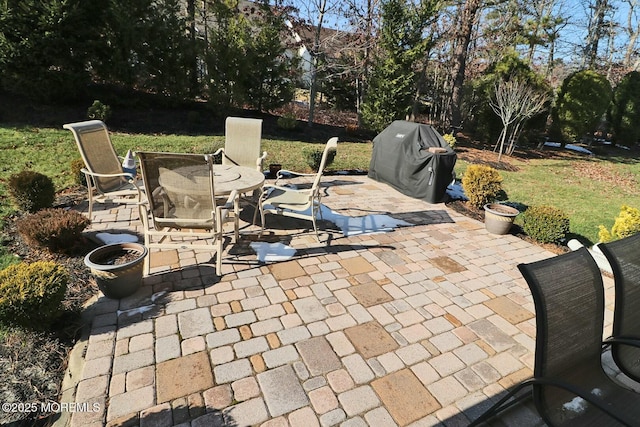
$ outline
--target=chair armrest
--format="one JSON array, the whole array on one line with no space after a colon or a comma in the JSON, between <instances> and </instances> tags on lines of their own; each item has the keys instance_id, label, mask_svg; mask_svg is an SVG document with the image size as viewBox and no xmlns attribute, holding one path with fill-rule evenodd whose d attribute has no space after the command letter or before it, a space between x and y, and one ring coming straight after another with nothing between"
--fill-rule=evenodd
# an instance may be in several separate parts
<instances>
[{"instance_id":1,"label":"chair armrest","mask_svg":"<svg viewBox=\"0 0 640 427\"><path fill-rule=\"evenodd\" d=\"M284 178L284 175L297 176L314 176L314 177L318 174L314 173L304 173L292 171L284 169L280 169L277 174L277 178L280 177Z\"/></svg>"},{"instance_id":2,"label":"chair armrest","mask_svg":"<svg viewBox=\"0 0 640 427\"><path fill-rule=\"evenodd\" d=\"M290 192L297 192L302 193L311 191L308 189L300 189L288 187L272 184L265 184L263 187L263 194L269 192L273 190L280 190Z\"/></svg>"},{"instance_id":3,"label":"chair armrest","mask_svg":"<svg viewBox=\"0 0 640 427\"><path fill-rule=\"evenodd\" d=\"M124 172L120 173L112 174L104 174L91 172L85 168L81 168L81 172L87 175L98 177L123 177L127 178L127 180L133 183L135 181L135 177L132 174Z\"/></svg>"},{"instance_id":4,"label":"chair armrest","mask_svg":"<svg viewBox=\"0 0 640 427\"><path fill-rule=\"evenodd\" d=\"M220 148L215 152L212 154L214 156L219 155L224 153L224 147L221 147L223 148Z\"/></svg>"},{"instance_id":5,"label":"chair armrest","mask_svg":"<svg viewBox=\"0 0 640 427\"><path fill-rule=\"evenodd\" d=\"M261 156L257 158L256 163L256 167L258 171L262 172L263 170L263 163L267 156L267 152L265 151L264 150Z\"/></svg>"},{"instance_id":6,"label":"chair armrest","mask_svg":"<svg viewBox=\"0 0 640 427\"><path fill-rule=\"evenodd\" d=\"M603 347L608 346L613 344L628 345L628 346L640 348L640 338L630 337L615 337L611 336L613 337L609 337L603 341Z\"/></svg>"},{"instance_id":7,"label":"chair armrest","mask_svg":"<svg viewBox=\"0 0 640 427\"><path fill-rule=\"evenodd\" d=\"M225 208L232 208L235 204L236 200L238 200L238 191L234 189L229 195L225 203L222 207Z\"/></svg>"},{"instance_id":8,"label":"chair armrest","mask_svg":"<svg viewBox=\"0 0 640 427\"><path fill-rule=\"evenodd\" d=\"M297 177L314 177L318 174L314 173L310 174L309 173L305 173L297 172L283 169L279 171L277 171L275 183L277 185L278 181L281 179L287 179Z\"/></svg>"},{"instance_id":9,"label":"chair armrest","mask_svg":"<svg viewBox=\"0 0 640 427\"><path fill-rule=\"evenodd\" d=\"M232 211L237 215L239 210L239 201L238 194L237 190L233 190L228 197L224 205L220 205L215 207L217 219L220 223L224 222L229 215L229 212Z\"/></svg>"}]
</instances>

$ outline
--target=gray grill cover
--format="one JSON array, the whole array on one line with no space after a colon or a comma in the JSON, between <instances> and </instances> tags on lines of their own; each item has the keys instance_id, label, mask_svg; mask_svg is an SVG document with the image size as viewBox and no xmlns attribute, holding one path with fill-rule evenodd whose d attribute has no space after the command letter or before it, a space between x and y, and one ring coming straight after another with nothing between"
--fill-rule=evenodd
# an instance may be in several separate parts
<instances>
[{"instance_id":1,"label":"gray grill cover","mask_svg":"<svg viewBox=\"0 0 640 427\"><path fill-rule=\"evenodd\" d=\"M373 139L373 150L368 175L371 179L388 184L405 195L424 200L430 203L438 203L443 201L447 187L452 181L454 177L453 171L457 158L456 153L436 130L428 125L405 121L395 121ZM436 153L429 151L430 146L436 149L445 149L443 153Z\"/></svg>"}]
</instances>

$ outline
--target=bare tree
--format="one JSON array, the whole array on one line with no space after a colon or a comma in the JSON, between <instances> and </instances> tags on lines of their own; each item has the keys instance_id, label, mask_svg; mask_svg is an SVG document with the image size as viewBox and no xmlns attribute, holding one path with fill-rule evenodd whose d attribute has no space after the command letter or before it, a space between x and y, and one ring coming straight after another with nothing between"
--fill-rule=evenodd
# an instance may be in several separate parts
<instances>
[{"instance_id":1,"label":"bare tree","mask_svg":"<svg viewBox=\"0 0 640 427\"><path fill-rule=\"evenodd\" d=\"M638 0L626 0L628 7L627 21L625 30L629 37L629 39L625 53L623 64L626 67L632 66L632 59L635 52L637 43L640 36L640 20L638 16L638 9L639 4Z\"/></svg>"},{"instance_id":2,"label":"bare tree","mask_svg":"<svg viewBox=\"0 0 640 427\"><path fill-rule=\"evenodd\" d=\"M594 3L589 5L591 12L586 43L584 50L583 63L583 67L588 68L593 68L596 63L599 45L602 38L608 35L610 23L608 19L612 9L610 2L612 0L595 0Z\"/></svg>"},{"instance_id":3,"label":"bare tree","mask_svg":"<svg viewBox=\"0 0 640 427\"><path fill-rule=\"evenodd\" d=\"M515 144L519 137L523 127L526 121L544 109L547 98L547 94L535 89L527 83L516 78L512 78L508 80L499 80L495 86L495 99L491 100L490 105L493 110L501 119L503 126L502 130L494 148L494 151L498 150L498 161L500 161L503 153L511 155L515 149Z\"/></svg>"}]
</instances>

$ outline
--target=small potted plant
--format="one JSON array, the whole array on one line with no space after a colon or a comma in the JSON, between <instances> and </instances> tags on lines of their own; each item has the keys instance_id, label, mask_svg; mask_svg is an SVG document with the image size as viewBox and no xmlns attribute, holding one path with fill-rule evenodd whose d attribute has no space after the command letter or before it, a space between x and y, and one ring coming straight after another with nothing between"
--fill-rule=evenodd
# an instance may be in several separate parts
<instances>
[{"instance_id":1,"label":"small potted plant","mask_svg":"<svg viewBox=\"0 0 640 427\"><path fill-rule=\"evenodd\" d=\"M142 283L144 260L148 253L147 247L139 243L126 242L109 244L96 248L85 256L84 261L89 268L100 289L106 297L117 299L123 298L133 294L139 289Z\"/></svg>"},{"instance_id":2,"label":"small potted plant","mask_svg":"<svg viewBox=\"0 0 640 427\"><path fill-rule=\"evenodd\" d=\"M510 229L516 216L520 213L517 209L507 205L496 202L500 194L503 193L502 184L502 178L498 171L490 166L477 164L472 164L467 167L462 179L462 186L465 193L469 200L469 204L475 208L484 208L485 229L493 234L507 234Z\"/></svg>"}]
</instances>

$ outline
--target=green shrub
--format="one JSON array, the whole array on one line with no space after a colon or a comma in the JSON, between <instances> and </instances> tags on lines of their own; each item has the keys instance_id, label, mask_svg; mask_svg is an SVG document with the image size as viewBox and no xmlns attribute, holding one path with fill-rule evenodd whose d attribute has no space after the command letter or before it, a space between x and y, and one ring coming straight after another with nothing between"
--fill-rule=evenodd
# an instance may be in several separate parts
<instances>
[{"instance_id":1,"label":"green shrub","mask_svg":"<svg viewBox=\"0 0 640 427\"><path fill-rule=\"evenodd\" d=\"M68 252L72 250L76 244L80 241L82 232L91 222L88 218L76 211L63 209L57 209L53 208L43 210L26 216L17 221L16 225L18 232L29 245L46 248L53 252Z\"/></svg>"},{"instance_id":2,"label":"green shrub","mask_svg":"<svg viewBox=\"0 0 640 427\"><path fill-rule=\"evenodd\" d=\"M32 263L23 263L17 264L0 271L0 321L9 324L16 324L40 329L44 329L62 313L61 303L65 294L69 278L67 270L63 267L51 261L39 261Z\"/></svg>"},{"instance_id":3,"label":"green shrub","mask_svg":"<svg viewBox=\"0 0 640 427\"><path fill-rule=\"evenodd\" d=\"M457 142L457 140L453 133L448 133L450 134L446 134L442 135L444 140L446 141L451 148L454 148Z\"/></svg>"},{"instance_id":4,"label":"green shrub","mask_svg":"<svg viewBox=\"0 0 640 427\"><path fill-rule=\"evenodd\" d=\"M637 125L640 121L640 71L633 71L624 76L616 88L613 96L613 100L609 112L609 118L616 143L632 146L636 144L640 138L640 126Z\"/></svg>"},{"instance_id":5,"label":"green shrub","mask_svg":"<svg viewBox=\"0 0 640 427\"><path fill-rule=\"evenodd\" d=\"M502 178L497 170L489 166L484 165L472 164L467 167L463 176L461 184L470 204L476 208L480 208L486 204L495 201L502 191Z\"/></svg>"},{"instance_id":6,"label":"green shrub","mask_svg":"<svg viewBox=\"0 0 640 427\"><path fill-rule=\"evenodd\" d=\"M291 113L287 113L277 119L277 124L279 128L287 130L292 130L296 128L297 126L297 120L295 116Z\"/></svg>"},{"instance_id":7,"label":"green shrub","mask_svg":"<svg viewBox=\"0 0 640 427\"><path fill-rule=\"evenodd\" d=\"M640 232L640 211L639 209L623 205L618 216L616 217L611 231L607 230L603 225L599 225L599 233L598 237L601 242L606 242L619 239L633 235Z\"/></svg>"},{"instance_id":8,"label":"green shrub","mask_svg":"<svg viewBox=\"0 0 640 427\"><path fill-rule=\"evenodd\" d=\"M523 231L534 240L541 243L555 243L564 239L569 231L570 225L569 217L561 210L551 206L532 206L525 210L522 216L523 226Z\"/></svg>"},{"instance_id":9,"label":"green shrub","mask_svg":"<svg viewBox=\"0 0 640 427\"><path fill-rule=\"evenodd\" d=\"M309 147L304 147L302 150L303 155L308 165L315 171L319 169L323 154L324 149L320 149ZM335 150L330 150L328 153L325 168L332 164L335 158L337 151Z\"/></svg>"},{"instance_id":10,"label":"green shrub","mask_svg":"<svg viewBox=\"0 0 640 427\"><path fill-rule=\"evenodd\" d=\"M85 167L85 163L81 158L77 158L70 162L70 167L72 175L75 183L80 185L87 186L86 178L85 174L81 172L81 169Z\"/></svg>"},{"instance_id":11,"label":"green shrub","mask_svg":"<svg viewBox=\"0 0 640 427\"><path fill-rule=\"evenodd\" d=\"M87 117L90 119L102 120L100 121L106 122L111 115L111 110L110 106L104 104L98 100L94 100L94 101L87 111Z\"/></svg>"},{"instance_id":12,"label":"green shrub","mask_svg":"<svg viewBox=\"0 0 640 427\"><path fill-rule=\"evenodd\" d=\"M572 142L595 130L603 115L609 107L612 97L612 88L606 77L591 70L582 70L569 75L563 82L558 95L555 106L552 112L553 119L552 132L556 134L560 134L564 141Z\"/></svg>"},{"instance_id":13,"label":"green shrub","mask_svg":"<svg viewBox=\"0 0 640 427\"><path fill-rule=\"evenodd\" d=\"M55 188L52 180L47 176L34 171L26 170L10 176L8 182L8 190L11 198L18 209L28 212L35 212L41 209L48 208L52 206L55 199Z\"/></svg>"}]
</instances>

